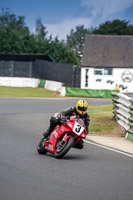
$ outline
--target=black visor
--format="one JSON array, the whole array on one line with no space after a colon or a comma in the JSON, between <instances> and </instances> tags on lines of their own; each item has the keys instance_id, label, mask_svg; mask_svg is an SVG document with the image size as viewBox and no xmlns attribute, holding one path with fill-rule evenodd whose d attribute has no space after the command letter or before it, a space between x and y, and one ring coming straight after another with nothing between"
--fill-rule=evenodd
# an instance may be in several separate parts
<instances>
[{"instance_id":1,"label":"black visor","mask_svg":"<svg viewBox=\"0 0 133 200\"><path fill-rule=\"evenodd\" d=\"M78 110L83 111L87 111L87 107L84 107L78 106Z\"/></svg>"}]
</instances>

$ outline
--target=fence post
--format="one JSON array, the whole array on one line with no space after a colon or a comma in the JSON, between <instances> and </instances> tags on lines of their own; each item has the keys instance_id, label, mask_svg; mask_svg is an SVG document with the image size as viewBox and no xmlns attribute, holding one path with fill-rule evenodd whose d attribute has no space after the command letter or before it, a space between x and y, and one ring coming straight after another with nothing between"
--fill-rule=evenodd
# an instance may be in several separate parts
<instances>
[{"instance_id":1,"label":"fence post","mask_svg":"<svg viewBox=\"0 0 133 200\"><path fill-rule=\"evenodd\" d=\"M11 71L11 77L13 77L14 71L14 65L13 61L10 61Z\"/></svg>"},{"instance_id":2,"label":"fence post","mask_svg":"<svg viewBox=\"0 0 133 200\"><path fill-rule=\"evenodd\" d=\"M31 79L32 77L32 62L30 62L30 75L29 75Z\"/></svg>"},{"instance_id":3,"label":"fence post","mask_svg":"<svg viewBox=\"0 0 133 200\"><path fill-rule=\"evenodd\" d=\"M76 65L72 66L72 89L74 85L74 80L75 76L74 78L75 74L75 69Z\"/></svg>"}]
</instances>

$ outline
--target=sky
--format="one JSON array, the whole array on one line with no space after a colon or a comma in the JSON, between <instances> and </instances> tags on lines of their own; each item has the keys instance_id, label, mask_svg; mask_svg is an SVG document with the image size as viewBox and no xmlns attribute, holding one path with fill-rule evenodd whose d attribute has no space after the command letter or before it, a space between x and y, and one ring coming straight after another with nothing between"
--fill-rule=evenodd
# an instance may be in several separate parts
<instances>
[{"instance_id":1,"label":"sky","mask_svg":"<svg viewBox=\"0 0 133 200\"><path fill-rule=\"evenodd\" d=\"M41 17L43 24L48 32L48 35L52 35L54 39L57 35L59 40L65 40L66 36L70 34L71 29L75 30L75 27L79 25L84 25L85 28L91 28L91 27L95 28L109 20L110 21L117 19L131 21L128 23L133 25L133 0L0 0L0 8L5 7L11 8L9 9L18 16L25 16L26 27L27 25L31 31L35 31L35 22L37 18Z\"/></svg>"}]
</instances>

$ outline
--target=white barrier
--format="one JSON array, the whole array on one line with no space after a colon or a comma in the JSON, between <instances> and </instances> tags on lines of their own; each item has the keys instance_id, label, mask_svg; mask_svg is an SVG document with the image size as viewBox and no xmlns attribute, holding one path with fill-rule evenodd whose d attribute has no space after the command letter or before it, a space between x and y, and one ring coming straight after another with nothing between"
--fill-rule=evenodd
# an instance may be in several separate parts
<instances>
[{"instance_id":1,"label":"white barrier","mask_svg":"<svg viewBox=\"0 0 133 200\"><path fill-rule=\"evenodd\" d=\"M59 91L60 92L61 91L62 83L61 82L53 81L46 80L45 86L45 90L46 89L54 91Z\"/></svg>"},{"instance_id":2,"label":"white barrier","mask_svg":"<svg viewBox=\"0 0 133 200\"><path fill-rule=\"evenodd\" d=\"M0 86L4 86L17 87L31 87L35 88L38 87L39 82L40 84L40 79L31 78L11 77L0 77Z\"/></svg>"},{"instance_id":3,"label":"white barrier","mask_svg":"<svg viewBox=\"0 0 133 200\"><path fill-rule=\"evenodd\" d=\"M65 96L66 92L66 91L65 87L63 87L61 82L54 81L50 81L46 80L45 87L45 89L52 90L52 91L56 91L60 92L61 97L62 96Z\"/></svg>"},{"instance_id":4,"label":"white barrier","mask_svg":"<svg viewBox=\"0 0 133 200\"><path fill-rule=\"evenodd\" d=\"M112 93L113 99L112 99L114 107L114 111L115 117L117 121L126 131L127 132L126 137L127 138L131 140L133 140L133 98L130 97L124 94L118 93Z\"/></svg>"}]
</instances>

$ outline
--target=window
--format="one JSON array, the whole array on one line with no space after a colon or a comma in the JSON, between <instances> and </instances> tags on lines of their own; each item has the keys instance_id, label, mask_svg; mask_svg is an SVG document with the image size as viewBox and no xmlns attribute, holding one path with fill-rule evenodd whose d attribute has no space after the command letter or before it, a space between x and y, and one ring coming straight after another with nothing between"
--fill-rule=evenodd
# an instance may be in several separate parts
<instances>
[{"instance_id":1,"label":"window","mask_svg":"<svg viewBox=\"0 0 133 200\"><path fill-rule=\"evenodd\" d=\"M98 69L94 69L94 74L97 75L103 75L103 74L102 70L104 69L100 68Z\"/></svg>"},{"instance_id":2,"label":"window","mask_svg":"<svg viewBox=\"0 0 133 200\"><path fill-rule=\"evenodd\" d=\"M95 68L94 70L94 74L97 75L112 75L112 68Z\"/></svg>"}]
</instances>

